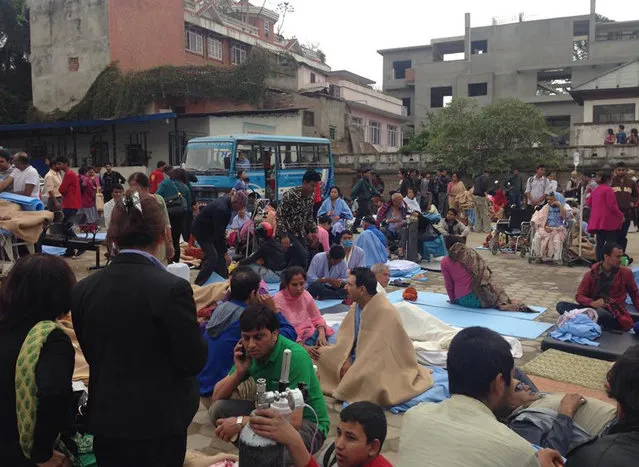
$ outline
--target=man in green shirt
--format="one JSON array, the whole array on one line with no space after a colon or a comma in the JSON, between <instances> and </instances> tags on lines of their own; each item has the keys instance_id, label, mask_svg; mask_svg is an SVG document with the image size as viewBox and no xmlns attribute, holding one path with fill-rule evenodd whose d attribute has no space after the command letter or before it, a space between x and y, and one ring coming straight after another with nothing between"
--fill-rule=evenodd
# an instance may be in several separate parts
<instances>
[{"instance_id":1,"label":"man in green shirt","mask_svg":"<svg viewBox=\"0 0 639 467\"><path fill-rule=\"evenodd\" d=\"M277 390L280 377L284 350L291 349L291 357L289 379L289 388L298 388L300 383L304 383L308 389L307 403L317 414L318 425L313 411L307 408L298 409L290 415L290 422L299 432L308 450L314 453L320 450L327 436L330 422L324 397L310 357L303 347L279 335L279 322L274 312L262 304L248 306L239 319L241 338L234 350L234 364L228 376L217 383L212 394L213 403L208 411L213 421L217 426L216 435L225 441L233 441L249 421L248 415L255 409L254 394L248 394L245 400L231 399L232 395L241 383L251 378L257 381L260 377L266 379L266 391ZM290 459L287 451L285 461Z\"/></svg>"}]
</instances>

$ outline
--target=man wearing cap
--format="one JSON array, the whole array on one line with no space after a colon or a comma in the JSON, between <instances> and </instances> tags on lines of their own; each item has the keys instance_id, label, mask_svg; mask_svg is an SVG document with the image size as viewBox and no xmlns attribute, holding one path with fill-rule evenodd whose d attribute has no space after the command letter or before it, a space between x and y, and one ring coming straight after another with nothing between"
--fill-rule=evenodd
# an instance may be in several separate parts
<instances>
[{"instance_id":1,"label":"man wearing cap","mask_svg":"<svg viewBox=\"0 0 639 467\"><path fill-rule=\"evenodd\" d=\"M192 232L201 248L204 255L200 271L195 281L197 285L204 285L208 280L214 271L224 278L228 278L228 266L231 260L227 252L226 235L226 228L231 219L233 212L237 212L246 206L247 196L246 191L238 191L230 195L219 197L209 204L198 214L193 223Z\"/></svg>"},{"instance_id":2,"label":"man wearing cap","mask_svg":"<svg viewBox=\"0 0 639 467\"><path fill-rule=\"evenodd\" d=\"M258 248L253 254L239 262L239 266L248 266L258 273L265 282L274 283L280 283L280 273L287 267L286 260L286 256L283 248L279 242L275 240L273 233L273 228L269 222L263 222L256 228L255 233L258 243Z\"/></svg>"}]
</instances>

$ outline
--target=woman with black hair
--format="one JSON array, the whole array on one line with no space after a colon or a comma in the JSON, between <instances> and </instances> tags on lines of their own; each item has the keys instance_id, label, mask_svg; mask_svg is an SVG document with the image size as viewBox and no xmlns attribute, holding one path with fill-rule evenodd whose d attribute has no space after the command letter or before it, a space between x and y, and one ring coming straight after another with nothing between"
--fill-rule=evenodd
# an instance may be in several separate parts
<instances>
[{"instance_id":1,"label":"woman with black hair","mask_svg":"<svg viewBox=\"0 0 639 467\"><path fill-rule=\"evenodd\" d=\"M156 256L164 239L165 222L160 205L152 195L128 191L114 209L109 235L119 252L108 266L78 283L73 292L71 309L78 340L90 367L91 383L89 388L88 429L94 436L94 450L99 467L144 465L162 467L181 467L185 457L187 429L198 409L199 397L196 377L206 362L207 346L198 326L192 289L189 282L170 274ZM117 297L119 306L112 306Z\"/></svg>"},{"instance_id":2,"label":"woman with black hair","mask_svg":"<svg viewBox=\"0 0 639 467\"><path fill-rule=\"evenodd\" d=\"M159 186L156 194L163 197L166 204L171 226L171 231L174 256L168 259L177 264L180 260L180 238L185 232L185 224L188 216L188 212L192 209L192 200L188 177L185 170L179 168L171 170L170 178L165 179ZM184 239L188 242L188 237Z\"/></svg>"},{"instance_id":3,"label":"woman with black hair","mask_svg":"<svg viewBox=\"0 0 639 467\"><path fill-rule=\"evenodd\" d=\"M74 366L74 351L70 339L54 321L69 312L75 277L66 261L54 256L37 254L19 258L0 290L0 464L14 467L63 466L66 459L64 455L54 449L57 438L71 424L69 419L73 397L71 385Z\"/></svg>"}]
</instances>

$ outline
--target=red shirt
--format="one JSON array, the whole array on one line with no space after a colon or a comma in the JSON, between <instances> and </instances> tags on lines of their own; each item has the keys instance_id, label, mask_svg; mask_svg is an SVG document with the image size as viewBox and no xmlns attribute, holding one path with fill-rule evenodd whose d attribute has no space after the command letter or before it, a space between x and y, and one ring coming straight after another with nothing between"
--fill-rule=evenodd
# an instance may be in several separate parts
<instances>
[{"instance_id":1,"label":"red shirt","mask_svg":"<svg viewBox=\"0 0 639 467\"><path fill-rule=\"evenodd\" d=\"M165 176L164 171L162 168L158 168L152 172L149 178L150 180L150 193L154 194L157 190L160 184L164 179Z\"/></svg>"},{"instance_id":2,"label":"red shirt","mask_svg":"<svg viewBox=\"0 0 639 467\"><path fill-rule=\"evenodd\" d=\"M391 463L381 454L374 459L362 465L361 467L393 467ZM306 467L320 467L312 456L310 460Z\"/></svg>"},{"instance_id":3,"label":"red shirt","mask_svg":"<svg viewBox=\"0 0 639 467\"><path fill-rule=\"evenodd\" d=\"M62 204L62 209L81 209L82 205L80 185L78 175L70 169L65 172L60 188L59 189L63 199Z\"/></svg>"}]
</instances>

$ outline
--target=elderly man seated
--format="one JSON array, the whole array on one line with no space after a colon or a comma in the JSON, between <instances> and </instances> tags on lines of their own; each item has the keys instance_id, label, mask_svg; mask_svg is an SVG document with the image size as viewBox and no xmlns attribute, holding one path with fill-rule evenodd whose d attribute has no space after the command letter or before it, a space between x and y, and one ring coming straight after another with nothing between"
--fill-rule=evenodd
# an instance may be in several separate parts
<instances>
[{"instance_id":1,"label":"elderly man seated","mask_svg":"<svg viewBox=\"0 0 639 467\"><path fill-rule=\"evenodd\" d=\"M391 252L397 251L399 256L403 256L407 239L406 220L408 213L408 209L400 193L395 193L391 196L391 200L383 207L380 210L377 217L377 224L380 228L380 231L386 236Z\"/></svg>"},{"instance_id":2,"label":"elderly man seated","mask_svg":"<svg viewBox=\"0 0 639 467\"><path fill-rule=\"evenodd\" d=\"M598 323L603 329L622 330L630 330L633 325L633 320L628 312L626 304L626 297L629 296L634 306L639 310L639 292L631 269L620 266L623 253L621 246L615 243L605 243L603 250L604 261L593 264L590 271L586 272L579 286L576 296L577 304L562 302L558 303L556 309L560 314L581 308L592 308L596 310L598 315Z\"/></svg>"},{"instance_id":3,"label":"elderly man seated","mask_svg":"<svg viewBox=\"0 0 639 467\"><path fill-rule=\"evenodd\" d=\"M556 192L552 192L547 195L547 203L539 210L534 213L531 219L531 223L535 226L535 231L532 243L532 250L535 255L541 257L542 260L560 260L562 253L562 244L566 238L567 232L564 223L567 217L565 198L560 194Z\"/></svg>"},{"instance_id":4,"label":"elderly man seated","mask_svg":"<svg viewBox=\"0 0 639 467\"><path fill-rule=\"evenodd\" d=\"M338 332L336 344L323 347L319 349L320 356L318 366L323 391L339 400L350 402L361 400L367 400L386 407L405 402L424 392L434 384L430 372L419 365L412 343L404 328L398 311L388 300L385 295L377 293L377 281L373 272L364 268L356 268L351 271L346 288L350 299L353 303Z\"/></svg>"},{"instance_id":5,"label":"elderly man seated","mask_svg":"<svg viewBox=\"0 0 639 467\"><path fill-rule=\"evenodd\" d=\"M312 260L307 273L308 292L315 298L320 300L339 299L345 299L347 295L346 291L344 287L348 278L347 273L347 265L345 259L346 254L344 248L339 245L335 245L330 248L329 252L322 252L315 255Z\"/></svg>"},{"instance_id":6,"label":"elderly man seated","mask_svg":"<svg viewBox=\"0 0 639 467\"><path fill-rule=\"evenodd\" d=\"M371 270L375 275L377 282L377 292L385 294L386 293L385 289L388 285L390 281L390 268L387 264L383 263L377 263L371 267Z\"/></svg>"},{"instance_id":7,"label":"elderly man seated","mask_svg":"<svg viewBox=\"0 0 639 467\"><path fill-rule=\"evenodd\" d=\"M359 235L355 242L355 246L360 247L365 253L365 266L370 268L373 264L380 263L386 263L388 260L387 240L383 233L378 230L375 224L375 219L371 216L365 216L362 222L363 230Z\"/></svg>"}]
</instances>

